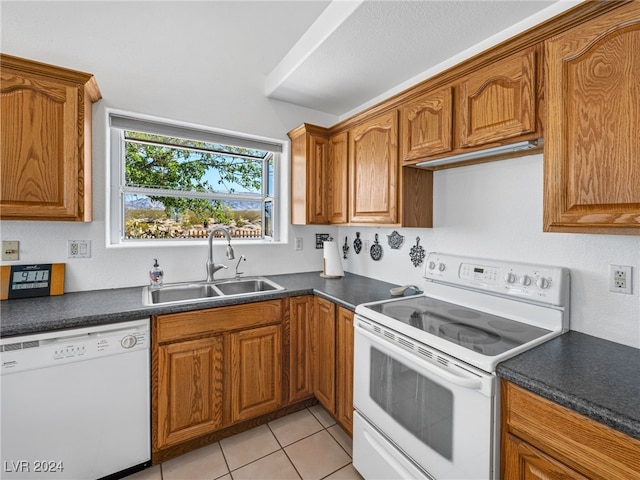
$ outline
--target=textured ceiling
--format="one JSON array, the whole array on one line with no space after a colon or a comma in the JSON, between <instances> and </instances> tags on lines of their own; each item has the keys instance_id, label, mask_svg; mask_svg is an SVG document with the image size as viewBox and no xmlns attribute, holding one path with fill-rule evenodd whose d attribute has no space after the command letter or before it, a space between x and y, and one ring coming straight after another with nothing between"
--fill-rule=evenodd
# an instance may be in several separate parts
<instances>
[{"instance_id":1,"label":"textured ceiling","mask_svg":"<svg viewBox=\"0 0 640 480\"><path fill-rule=\"evenodd\" d=\"M294 47L269 74L265 83L265 92L269 97L340 116L429 69L556 3L556 1L496 1L434 0L342 1L336 0L328 5Z\"/></svg>"}]
</instances>

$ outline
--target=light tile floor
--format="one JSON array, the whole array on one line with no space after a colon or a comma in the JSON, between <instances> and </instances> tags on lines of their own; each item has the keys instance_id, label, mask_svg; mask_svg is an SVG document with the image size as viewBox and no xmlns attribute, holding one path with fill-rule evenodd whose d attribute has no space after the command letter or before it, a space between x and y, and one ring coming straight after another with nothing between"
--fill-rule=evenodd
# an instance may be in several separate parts
<instances>
[{"instance_id":1,"label":"light tile floor","mask_svg":"<svg viewBox=\"0 0 640 480\"><path fill-rule=\"evenodd\" d=\"M177 457L130 476L124 480L292 480L363 480L351 464L352 440L320 405L311 407Z\"/></svg>"}]
</instances>

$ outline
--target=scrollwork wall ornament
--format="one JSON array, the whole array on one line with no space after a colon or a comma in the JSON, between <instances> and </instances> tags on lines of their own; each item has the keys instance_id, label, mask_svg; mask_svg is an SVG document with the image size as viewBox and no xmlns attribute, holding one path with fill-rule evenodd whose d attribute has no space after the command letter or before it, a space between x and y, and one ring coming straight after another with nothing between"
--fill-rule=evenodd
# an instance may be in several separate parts
<instances>
[{"instance_id":1,"label":"scrollwork wall ornament","mask_svg":"<svg viewBox=\"0 0 640 480\"><path fill-rule=\"evenodd\" d=\"M360 232L356 232L356 238L353 243L355 253L358 254L359 254L362 248L362 241L360 238Z\"/></svg>"},{"instance_id":2,"label":"scrollwork wall ornament","mask_svg":"<svg viewBox=\"0 0 640 480\"><path fill-rule=\"evenodd\" d=\"M388 239L388 243L391 249L398 249L403 245L405 237L401 235L396 231L394 231L389 235L387 235Z\"/></svg>"},{"instance_id":3,"label":"scrollwork wall ornament","mask_svg":"<svg viewBox=\"0 0 640 480\"><path fill-rule=\"evenodd\" d=\"M410 250L409 254L411 261L416 268L424 261L425 256L425 252L422 246L419 245L420 237L416 237L416 243Z\"/></svg>"}]
</instances>

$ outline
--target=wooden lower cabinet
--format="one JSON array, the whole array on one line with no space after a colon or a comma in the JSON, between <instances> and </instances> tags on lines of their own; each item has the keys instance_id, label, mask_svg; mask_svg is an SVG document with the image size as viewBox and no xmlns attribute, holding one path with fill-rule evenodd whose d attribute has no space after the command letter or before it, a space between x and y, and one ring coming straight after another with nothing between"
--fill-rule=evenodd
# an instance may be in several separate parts
<instances>
[{"instance_id":1,"label":"wooden lower cabinet","mask_svg":"<svg viewBox=\"0 0 640 480\"><path fill-rule=\"evenodd\" d=\"M504 480L607 479L640 479L640 441L532 393L507 381L501 380L502 424L501 476Z\"/></svg>"},{"instance_id":2,"label":"wooden lower cabinet","mask_svg":"<svg viewBox=\"0 0 640 480\"><path fill-rule=\"evenodd\" d=\"M313 371L313 391L316 398L330 413L335 414L336 396L335 371L336 367L336 329L335 312L336 308L334 303L319 297L315 297L312 333Z\"/></svg>"},{"instance_id":3,"label":"wooden lower cabinet","mask_svg":"<svg viewBox=\"0 0 640 480\"><path fill-rule=\"evenodd\" d=\"M315 403L314 396L348 433L352 432L353 332L353 313L325 299L309 295L292 298L155 316L152 331L152 442L154 463L164 460L232 434Z\"/></svg>"},{"instance_id":4,"label":"wooden lower cabinet","mask_svg":"<svg viewBox=\"0 0 640 480\"><path fill-rule=\"evenodd\" d=\"M239 423L274 411L283 406L283 314L282 299L248 304L164 315L155 317L152 333L152 443L154 453L198 438Z\"/></svg>"},{"instance_id":5,"label":"wooden lower cabinet","mask_svg":"<svg viewBox=\"0 0 640 480\"><path fill-rule=\"evenodd\" d=\"M158 448L178 443L210 432L222 427L223 421L222 398L223 372L223 337L219 335L209 338L175 343L158 347L158 382L160 386L156 403L156 409L158 421L156 442Z\"/></svg>"},{"instance_id":6,"label":"wooden lower cabinet","mask_svg":"<svg viewBox=\"0 0 640 480\"><path fill-rule=\"evenodd\" d=\"M543 480L586 480L587 478L549 456L517 437L507 433L503 447L505 458L509 460L505 463L505 469L501 478L510 479Z\"/></svg>"},{"instance_id":7,"label":"wooden lower cabinet","mask_svg":"<svg viewBox=\"0 0 640 480\"><path fill-rule=\"evenodd\" d=\"M347 432L351 435L353 434L353 383L354 339L354 313L342 307L338 307L336 315L337 315L336 335L337 339L336 358L336 417L338 421Z\"/></svg>"},{"instance_id":8,"label":"wooden lower cabinet","mask_svg":"<svg viewBox=\"0 0 640 480\"><path fill-rule=\"evenodd\" d=\"M349 434L352 434L353 412L353 320L354 316L352 312L327 300L316 297L313 322L313 350L314 366L313 375L314 395L323 406Z\"/></svg>"},{"instance_id":9,"label":"wooden lower cabinet","mask_svg":"<svg viewBox=\"0 0 640 480\"><path fill-rule=\"evenodd\" d=\"M229 346L230 381L231 385L230 394L231 422L234 423L264 414L277 409L282 405L282 338L281 325L272 325L264 327L245 330L229 334L228 338Z\"/></svg>"},{"instance_id":10,"label":"wooden lower cabinet","mask_svg":"<svg viewBox=\"0 0 640 480\"><path fill-rule=\"evenodd\" d=\"M314 304L314 296L308 294L307 296L293 297L289 299L289 380L289 402L302 400L313 396L312 372L313 368L312 341L312 323Z\"/></svg>"}]
</instances>

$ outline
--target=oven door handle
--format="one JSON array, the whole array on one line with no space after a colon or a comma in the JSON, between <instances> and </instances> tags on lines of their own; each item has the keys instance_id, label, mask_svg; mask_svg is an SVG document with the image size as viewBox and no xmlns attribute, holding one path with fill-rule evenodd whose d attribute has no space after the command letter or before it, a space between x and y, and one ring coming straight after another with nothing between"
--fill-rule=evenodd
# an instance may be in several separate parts
<instances>
[{"instance_id":1,"label":"oven door handle","mask_svg":"<svg viewBox=\"0 0 640 480\"><path fill-rule=\"evenodd\" d=\"M356 322L356 332L366 337L373 342L383 345L397 355L410 362L417 364L423 369L449 382L467 389L482 390L482 380L475 378L463 377L452 373L438 366L420 358L415 354L411 354L398 347L389 341L381 338L375 335L361 327Z\"/></svg>"}]
</instances>

